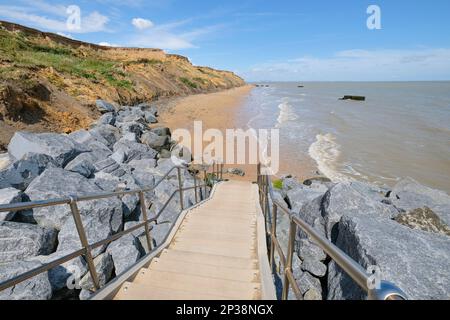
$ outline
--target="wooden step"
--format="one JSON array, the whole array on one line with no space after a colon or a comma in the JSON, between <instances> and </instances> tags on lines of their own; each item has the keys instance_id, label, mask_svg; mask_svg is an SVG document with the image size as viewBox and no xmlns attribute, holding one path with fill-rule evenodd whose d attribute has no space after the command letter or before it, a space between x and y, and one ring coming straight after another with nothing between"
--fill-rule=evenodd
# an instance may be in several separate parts
<instances>
[{"instance_id":1,"label":"wooden step","mask_svg":"<svg viewBox=\"0 0 450 320\"><path fill-rule=\"evenodd\" d=\"M252 243L256 241L256 237L251 234L230 234L222 232L217 232L201 231L184 229L179 231L176 235L177 238L201 239L204 239L204 241L215 240L228 241L232 241L236 240L245 241Z\"/></svg>"},{"instance_id":2,"label":"wooden step","mask_svg":"<svg viewBox=\"0 0 450 320\"><path fill-rule=\"evenodd\" d=\"M156 270L142 269L132 283L143 285L148 284L169 289L193 292L196 294L208 294L222 296L232 299L253 299L260 295L260 284L258 283L235 281L219 279L179 273L160 271Z\"/></svg>"},{"instance_id":3,"label":"wooden step","mask_svg":"<svg viewBox=\"0 0 450 320\"><path fill-rule=\"evenodd\" d=\"M257 267L258 261L255 259L251 259L232 257L220 255L207 254L196 252L183 251L179 250L167 249L163 251L161 256L170 259L183 262L184 261L202 264L214 266L235 267L235 268L252 269Z\"/></svg>"},{"instance_id":4,"label":"wooden step","mask_svg":"<svg viewBox=\"0 0 450 320\"><path fill-rule=\"evenodd\" d=\"M255 251L247 247L245 248L241 248L237 246L223 245L214 244L210 243L187 243L183 241L183 242L171 244L170 248L172 249L210 254L222 255L232 257L244 258L251 259L255 259L257 255Z\"/></svg>"},{"instance_id":5,"label":"wooden step","mask_svg":"<svg viewBox=\"0 0 450 320\"><path fill-rule=\"evenodd\" d=\"M229 298L218 295L214 295L210 294L193 292L180 290L176 290L152 285L144 284L146 285L132 283L130 282L125 282L120 289L114 299L117 300L190 300L194 299L201 300L228 300Z\"/></svg>"},{"instance_id":6,"label":"wooden step","mask_svg":"<svg viewBox=\"0 0 450 320\"><path fill-rule=\"evenodd\" d=\"M210 278L249 282L255 282L259 280L259 271L252 269L244 269L219 266L214 266L188 262L181 262L164 257L158 259L154 259L148 269L153 270L170 272L181 273L189 275L195 275Z\"/></svg>"}]
</instances>

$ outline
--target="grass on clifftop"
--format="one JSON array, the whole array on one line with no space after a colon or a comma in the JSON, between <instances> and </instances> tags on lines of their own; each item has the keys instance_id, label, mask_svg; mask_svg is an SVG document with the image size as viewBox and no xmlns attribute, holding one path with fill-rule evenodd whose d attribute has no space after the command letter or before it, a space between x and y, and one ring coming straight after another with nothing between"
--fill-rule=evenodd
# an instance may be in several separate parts
<instances>
[{"instance_id":1,"label":"grass on clifftop","mask_svg":"<svg viewBox=\"0 0 450 320\"><path fill-rule=\"evenodd\" d=\"M181 77L180 80L182 82L186 85L190 87L195 89L198 88L197 84L193 82L187 78L183 77Z\"/></svg>"},{"instance_id":2,"label":"grass on clifftop","mask_svg":"<svg viewBox=\"0 0 450 320\"><path fill-rule=\"evenodd\" d=\"M48 46L32 42L26 38L23 34L19 33L12 34L4 30L0 30L0 56L2 60L7 61L14 62L15 67L29 68L33 67L52 68L58 72L97 81L102 81L107 82L110 86L132 89L133 84L126 73L120 69L119 64L114 61L102 59L94 55L90 56L84 56L76 50L61 46ZM0 77L4 79L11 78L7 68L0 73Z\"/></svg>"}]
</instances>

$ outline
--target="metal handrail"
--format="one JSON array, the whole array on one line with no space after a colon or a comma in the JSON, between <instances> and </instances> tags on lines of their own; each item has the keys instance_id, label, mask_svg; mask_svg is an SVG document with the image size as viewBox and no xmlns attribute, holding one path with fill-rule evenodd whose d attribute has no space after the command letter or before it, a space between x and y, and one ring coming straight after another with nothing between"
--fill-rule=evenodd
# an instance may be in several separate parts
<instances>
[{"instance_id":1,"label":"metal handrail","mask_svg":"<svg viewBox=\"0 0 450 320\"><path fill-rule=\"evenodd\" d=\"M144 227L149 252L158 248L153 248L150 233L149 224L157 221L177 192L180 194L180 213L184 210L183 192L195 189L195 202L199 203L198 189L205 188L205 197L207 193L207 172L212 166L212 173L217 177L222 177L223 164L217 165L213 161L212 165L203 166L204 184L198 184L197 179L197 173L194 173L194 186L182 188L181 170L188 170L189 168L181 166L174 166L166 173L152 186L134 190L128 190L113 192L109 192L80 196L72 196L55 199L0 205L0 212L15 212L23 210L61 205L66 204L70 206L71 211L82 247L81 249L47 263L0 283L0 292L40 274L50 270L77 257L84 256L94 285L94 291L100 289L100 285L92 256L92 250L112 242L139 229ZM108 237L108 238L89 245L77 203L87 201L103 199L118 196L130 195L131 194L139 194L141 210L144 219L142 223ZM178 182L178 188L174 191L154 218L149 219L147 215L147 208L145 198L145 193L154 191L170 174L170 173L177 168Z\"/></svg>"},{"instance_id":2,"label":"metal handrail","mask_svg":"<svg viewBox=\"0 0 450 320\"><path fill-rule=\"evenodd\" d=\"M372 281L371 275L366 272L363 267L330 241L319 233L311 226L281 203L275 199L271 182L269 176L261 174L261 164L257 165L257 180L260 198L260 204L263 211L266 223L266 234L269 244L269 261L273 271L275 266L274 255L276 250L284 270L284 275L282 293L282 299L287 300L290 285L295 295L299 301L303 299L300 288L295 280L292 269L292 263L297 227L303 231L338 265L367 293L370 300L406 300L407 296L404 292L392 283L385 281L381 281L380 286L374 290L370 284ZM276 234L278 209L289 217L290 222L287 253L287 258L284 254ZM270 207L269 198L272 202L272 211Z\"/></svg>"}]
</instances>

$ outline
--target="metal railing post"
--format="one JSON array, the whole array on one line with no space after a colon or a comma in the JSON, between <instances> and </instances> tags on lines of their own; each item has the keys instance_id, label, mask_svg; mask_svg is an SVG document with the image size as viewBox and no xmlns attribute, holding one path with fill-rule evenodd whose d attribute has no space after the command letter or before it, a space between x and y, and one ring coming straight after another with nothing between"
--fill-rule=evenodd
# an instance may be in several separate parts
<instances>
[{"instance_id":1,"label":"metal railing post","mask_svg":"<svg viewBox=\"0 0 450 320\"><path fill-rule=\"evenodd\" d=\"M150 231L148 223L148 219L146 203L143 190L142 192L141 190L139 193L140 204L141 206L141 210L145 224L145 231L148 248L149 252L151 251L153 247L150 235Z\"/></svg>"},{"instance_id":2,"label":"metal railing post","mask_svg":"<svg viewBox=\"0 0 450 320\"><path fill-rule=\"evenodd\" d=\"M284 269L284 276L283 285L282 300L287 300L289 289L289 283L288 272L292 272L292 266L293 254L295 238L296 228L296 224L292 218L291 218L290 222L289 233L289 237L288 248L286 265Z\"/></svg>"},{"instance_id":3,"label":"metal railing post","mask_svg":"<svg viewBox=\"0 0 450 320\"><path fill-rule=\"evenodd\" d=\"M70 206L73 218L76 226L80 241L84 250L84 254L94 286L95 290L100 289L100 286L97 273L95 267L94 261L92 255L87 238L82 222L80 213L78 208L77 203L75 198L71 198Z\"/></svg>"},{"instance_id":4,"label":"metal railing post","mask_svg":"<svg viewBox=\"0 0 450 320\"><path fill-rule=\"evenodd\" d=\"M207 195L207 174L206 170L203 170L204 176L204 196L206 199Z\"/></svg>"},{"instance_id":5,"label":"metal railing post","mask_svg":"<svg viewBox=\"0 0 450 320\"><path fill-rule=\"evenodd\" d=\"M272 220L273 218L271 232L270 254L270 260L269 258L271 268L273 269L274 267L274 258L275 244L277 224L277 220L278 208L276 204L274 202L273 207L273 213Z\"/></svg>"},{"instance_id":6,"label":"metal railing post","mask_svg":"<svg viewBox=\"0 0 450 320\"><path fill-rule=\"evenodd\" d=\"M177 168L178 174L179 189L180 199L180 203L181 211L185 210L184 209L183 192L182 183L181 174L181 170L179 167Z\"/></svg>"},{"instance_id":7,"label":"metal railing post","mask_svg":"<svg viewBox=\"0 0 450 320\"><path fill-rule=\"evenodd\" d=\"M220 179L221 180L223 180L223 171L224 165L222 162L221 166Z\"/></svg>"},{"instance_id":8,"label":"metal railing post","mask_svg":"<svg viewBox=\"0 0 450 320\"><path fill-rule=\"evenodd\" d=\"M195 172L194 174L194 182L195 198L195 202L197 203L199 202L198 197L197 182L197 177Z\"/></svg>"}]
</instances>

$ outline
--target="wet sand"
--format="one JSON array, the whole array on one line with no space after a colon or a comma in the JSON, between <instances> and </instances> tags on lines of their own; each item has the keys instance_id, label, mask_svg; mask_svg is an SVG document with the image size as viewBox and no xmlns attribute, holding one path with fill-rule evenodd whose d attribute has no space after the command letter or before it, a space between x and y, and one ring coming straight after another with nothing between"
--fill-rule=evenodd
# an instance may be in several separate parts
<instances>
[{"instance_id":1,"label":"wet sand","mask_svg":"<svg viewBox=\"0 0 450 320\"><path fill-rule=\"evenodd\" d=\"M194 95L174 100L169 102L163 107L159 118L160 124L168 127L173 131L177 129L186 129L192 132L194 125L194 121L203 121L203 132L212 128L222 131L224 138L226 129L232 129L239 128L237 116L240 107L254 86L245 86L241 87L215 93ZM256 165L225 165L225 170L230 167L243 169L246 174L242 177L226 174L224 178L236 180L256 181ZM204 142L204 147L208 144Z\"/></svg>"}]
</instances>

